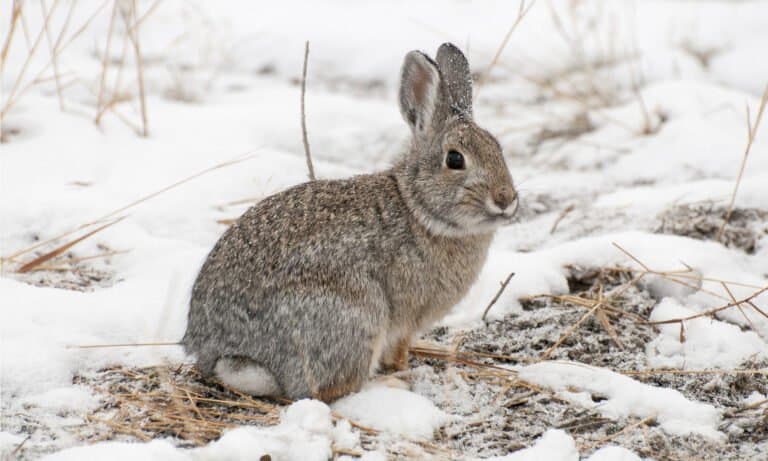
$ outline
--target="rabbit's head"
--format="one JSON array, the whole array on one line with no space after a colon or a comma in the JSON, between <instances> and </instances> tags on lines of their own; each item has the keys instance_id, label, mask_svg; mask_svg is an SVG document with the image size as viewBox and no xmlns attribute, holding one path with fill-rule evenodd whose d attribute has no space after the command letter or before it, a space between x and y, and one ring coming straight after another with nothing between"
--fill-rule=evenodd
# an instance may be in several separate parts
<instances>
[{"instance_id":1,"label":"rabbit's head","mask_svg":"<svg viewBox=\"0 0 768 461\"><path fill-rule=\"evenodd\" d=\"M518 199L498 141L491 134L474 123L472 115L472 82L468 62L460 50L447 42L439 48L435 61L419 51L412 51L405 58L401 73L399 100L401 113L413 132L411 147L400 165L398 179L406 199L421 223L435 233L450 236L463 236L492 232L496 227L510 222L517 208Z\"/></svg>"}]
</instances>

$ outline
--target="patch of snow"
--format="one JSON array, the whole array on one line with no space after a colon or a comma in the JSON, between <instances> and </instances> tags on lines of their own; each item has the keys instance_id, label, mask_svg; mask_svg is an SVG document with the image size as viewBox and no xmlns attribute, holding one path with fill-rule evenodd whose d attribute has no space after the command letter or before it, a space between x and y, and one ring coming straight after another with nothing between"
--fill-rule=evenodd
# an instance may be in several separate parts
<instances>
[{"instance_id":1,"label":"patch of snow","mask_svg":"<svg viewBox=\"0 0 768 461\"><path fill-rule=\"evenodd\" d=\"M610 446L608 447L604 447L598 450L586 459L586 461L641 461L641 458L631 451L619 446Z\"/></svg>"},{"instance_id":2,"label":"patch of snow","mask_svg":"<svg viewBox=\"0 0 768 461\"><path fill-rule=\"evenodd\" d=\"M533 446L520 450L505 456L488 458L488 461L538 461L542 460L553 461L578 461L579 455L574 439L562 430L556 429L552 429L547 431L537 440Z\"/></svg>"},{"instance_id":3,"label":"patch of snow","mask_svg":"<svg viewBox=\"0 0 768 461\"><path fill-rule=\"evenodd\" d=\"M677 323L659 325L660 335L650 342L647 346L650 367L658 368L711 369L714 368L735 368L751 357L758 360L768 358L768 345L753 331L742 331L737 325L713 319L706 316L684 322L684 339L681 343L681 325ZM677 318L682 318L697 314L697 311L683 306L677 301L667 297L655 307L650 317L650 321L660 321Z\"/></svg>"},{"instance_id":4,"label":"patch of snow","mask_svg":"<svg viewBox=\"0 0 768 461\"><path fill-rule=\"evenodd\" d=\"M605 416L614 419L625 418L631 416L642 418L654 417L664 430L673 435L698 434L716 440L722 439L724 435L717 430L720 419L720 412L711 405L689 400L676 390L651 386L636 381L631 378L611 371L574 362L542 362L519 368L519 376L523 379L555 391L564 398L580 405L595 409ZM593 395L605 400L597 402L593 401Z\"/></svg>"},{"instance_id":5,"label":"patch of snow","mask_svg":"<svg viewBox=\"0 0 768 461\"><path fill-rule=\"evenodd\" d=\"M432 439L434 431L444 424L450 421L452 417L436 407L429 399L409 391L382 385L366 387L359 392L342 398L332 404L332 408L340 414L360 423L382 431L425 439Z\"/></svg>"}]
</instances>

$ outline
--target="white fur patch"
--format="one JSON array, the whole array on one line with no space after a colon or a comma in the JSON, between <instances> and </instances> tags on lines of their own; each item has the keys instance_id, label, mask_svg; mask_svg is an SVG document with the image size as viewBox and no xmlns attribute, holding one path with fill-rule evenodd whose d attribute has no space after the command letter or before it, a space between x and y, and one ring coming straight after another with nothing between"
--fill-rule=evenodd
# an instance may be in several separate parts
<instances>
[{"instance_id":1,"label":"white fur patch","mask_svg":"<svg viewBox=\"0 0 768 461\"><path fill-rule=\"evenodd\" d=\"M219 380L229 386L249 394L256 396L275 396L281 394L280 388L272 374L262 367L250 364L244 365L238 364L236 365L234 360L227 358L222 358L217 361L214 371Z\"/></svg>"}]
</instances>

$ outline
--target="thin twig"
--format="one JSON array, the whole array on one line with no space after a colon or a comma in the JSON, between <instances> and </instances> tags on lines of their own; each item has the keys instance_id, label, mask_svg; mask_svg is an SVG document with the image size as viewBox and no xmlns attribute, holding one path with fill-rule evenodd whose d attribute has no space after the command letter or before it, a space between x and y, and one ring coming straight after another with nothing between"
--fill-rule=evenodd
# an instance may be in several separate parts
<instances>
[{"instance_id":1,"label":"thin twig","mask_svg":"<svg viewBox=\"0 0 768 461\"><path fill-rule=\"evenodd\" d=\"M656 325L678 323L703 317L711 316L716 313L736 306L740 304L746 304L768 290L768 286L767 286L753 293L749 296L741 300L734 301L722 306L710 309L706 311L696 314L684 317L664 320L646 322L650 325Z\"/></svg>"},{"instance_id":2,"label":"thin twig","mask_svg":"<svg viewBox=\"0 0 768 461\"><path fill-rule=\"evenodd\" d=\"M492 307L498 300L501 295L507 286L511 279L515 274L514 272L511 272L502 283L499 289L489 303L485 309L482 316L482 319L484 322L489 311Z\"/></svg>"},{"instance_id":3,"label":"thin twig","mask_svg":"<svg viewBox=\"0 0 768 461\"><path fill-rule=\"evenodd\" d=\"M309 178L312 181L316 180L313 166L308 139L306 124L305 101L306 85L309 48L309 41L305 41L305 47L303 65L301 87L301 117L302 137L305 153Z\"/></svg>"},{"instance_id":4,"label":"thin twig","mask_svg":"<svg viewBox=\"0 0 768 461\"><path fill-rule=\"evenodd\" d=\"M556 219L553 224L550 230L550 234L554 234L558 226L563 219L571 212L575 209L575 205L574 204L570 204L564 209L562 211Z\"/></svg>"}]
</instances>

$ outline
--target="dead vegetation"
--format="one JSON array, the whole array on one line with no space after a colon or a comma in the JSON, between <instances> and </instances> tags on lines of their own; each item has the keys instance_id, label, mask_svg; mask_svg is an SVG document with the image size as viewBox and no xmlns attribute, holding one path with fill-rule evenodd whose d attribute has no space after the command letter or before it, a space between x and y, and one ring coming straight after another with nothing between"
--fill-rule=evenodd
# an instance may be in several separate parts
<instances>
[{"instance_id":1,"label":"dead vegetation","mask_svg":"<svg viewBox=\"0 0 768 461\"><path fill-rule=\"evenodd\" d=\"M203 380L195 368L186 364L175 367L157 367L138 369L119 367L107 369L90 376L75 376L74 383L89 385L101 396L104 404L85 419L89 425L94 424L97 428L91 427L86 441L92 443L102 440L115 440L126 436L144 441L165 437L174 437L181 446L201 446L220 437L225 429L243 425L257 425L262 426L276 424L279 419L280 403L254 399L247 395L222 386L218 383Z\"/></svg>"},{"instance_id":2,"label":"dead vegetation","mask_svg":"<svg viewBox=\"0 0 768 461\"><path fill-rule=\"evenodd\" d=\"M561 428L574 437L583 456L614 442L645 456L670 460L708 459L734 460L747 458L768 449L765 429L768 418L768 401L744 404L744 399L754 393L768 394L768 384L756 377L768 375L768 363L754 361L737 370L651 370L645 363L645 346L655 335L653 323L646 320L657 301L645 281L651 276L664 277L687 285L698 276L684 271L655 271L627 251L628 258L636 260L642 269L570 267L569 294L535 296L522 300L522 310L471 331L458 332L439 327L426 336L431 342L412 347L411 370L398 375L445 411L461 417L437 431L434 442L394 440L388 434L351 422L361 434L361 449L385 449L392 459L443 459L461 457L502 455L532 445L547 429ZM74 383L92 387L103 402L74 431L80 439L89 443L104 440L149 440L166 437L183 447L201 446L220 437L224 430L241 425L269 426L279 422L280 412L288 402L253 398L201 377L191 364L137 369L119 366L76 376ZM563 400L557 394L519 378L512 367L549 359L573 360L622 373L649 384L678 390L689 398L713 404L724 411L721 428L727 439L722 445L696 436L673 436L663 431L652 418L607 419L595 409L586 409ZM337 450L335 455L361 456L357 450ZM20 448L20 460L26 456L24 447ZM736 302L717 309L735 308ZM605 398L594 394L595 403Z\"/></svg>"},{"instance_id":3,"label":"dead vegetation","mask_svg":"<svg viewBox=\"0 0 768 461\"><path fill-rule=\"evenodd\" d=\"M75 255L70 250L77 245L89 239L112 226L117 224L128 216L125 212L168 191L173 189L208 173L246 161L254 157L255 153L248 153L237 158L214 165L137 199L99 217L44 240L35 234L32 244L0 257L0 266L5 273L10 265L15 276L21 280L32 284L75 289L89 289L99 284L89 283L88 279L99 282L111 280L107 273L95 274L88 264L82 265L83 261L112 256L118 253L108 249L103 254L81 257ZM38 278L23 275L35 272L47 272L49 277ZM50 273L57 273L60 275L50 278Z\"/></svg>"},{"instance_id":4,"label":"dead vegetation","mask_svg":"<svg viewBox=\"0 0 768 461\"><path fill-rule=\"evenodd\" d=\"M136 0L109 0L89 4L97 6L89 11L87 19L80 24L73 24L74 13L86 7L71 0L68 8L59 0L37 2L18 0L13 0L9 24L4 36L0 36L0 75L14 83L0 101L0 142L8 142L21 131L20 127L6 128L7 120L31 89L53 85L61 111L92 118L98 126L106 113L110 113L141 136L148 136L148 113L145 90L144 61L139 33L140 25L153 14L163 0L157 0L143 11L139 13ZM62 58L68 48L80 38L105 11L110 11L111 18L102 53L96 56L101 62L101 71L94 88L88 85L90 76L80 74L80 69L65 69ZM68 90L76 86L84 86L94 97L93 115L78 108L83 102L70 103ZM121 56L112 61L111 50L117 30L123 35ZM131 64L135 67L135 79L127 83L123 81L124 67ZM29 36L30 31L27 24L39 14L41 18L39 29ZM9 58L13 52L23 55L23 60L16 65L10 65ZM136 115L126 114L123 110L126 106L130 107L136 102L139 108ZM131 59L127 56L129 49L134 53ZM44 56L46 44L49 56ZM122 22L118 26L118 17Z\"/></svg>"},{"instance_id":5,"label":"dead vegetation","mask_svg":"<svg viewBox=\"0 0 768 461\"><path fill-rule=\"evenodd\" d=\"M657 301L639 280L636 271L573 267L571 271L569 295L536 297L523 301L523 310L483 327L453 336L447 329L435 329L429 339L454 345L455 354L421 354L416 371L417 389L430 391L429 397L449 411L466 416L466 420L446 427L439 433L439 440L470 456L494 456L531 445L536 438L552 427L563 428L576 440L583 456L608 443L618 443L645 457L675 460L704 459L750 459L768 448L768 441L764 436L768 413L768 401L745 405L743 400L753 392L766 393L766 382L758 377L768 374L767 362L746 363L743 370L648 370L644 358L645 344L655 336L653 326L644 320ZM504 365L521 365L545 358L548 350L550 358L573 360L618 371L650 384L678 390L689 398L714 404L725 411L720 429L728 436L724 444L693 436L672 436L656 425L652 418L612 420L595 411L574 406L544 390L520 381L498 367ZM590 300L602 299L611 297L612 312L606 312L611 328L594 315L584 318ZM592 396L597 403L601 396Z\"/></svg>"}]
</instances>

